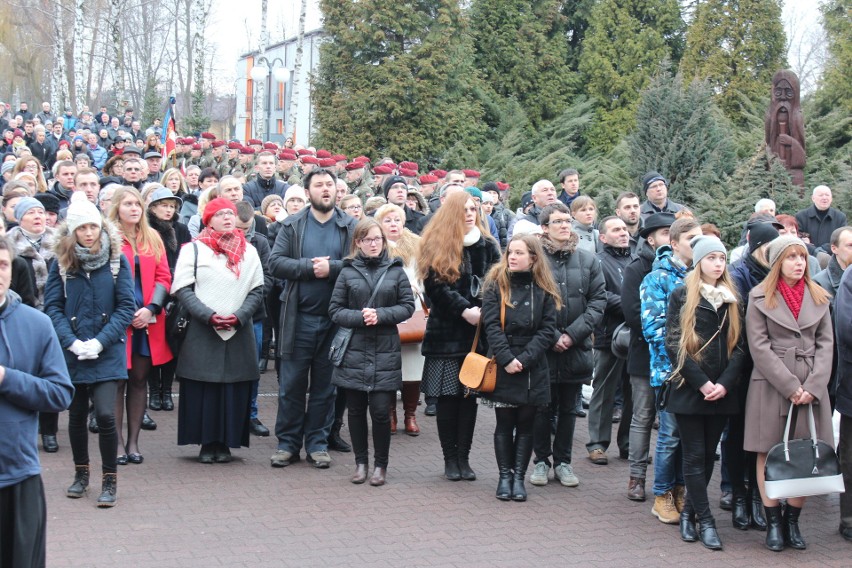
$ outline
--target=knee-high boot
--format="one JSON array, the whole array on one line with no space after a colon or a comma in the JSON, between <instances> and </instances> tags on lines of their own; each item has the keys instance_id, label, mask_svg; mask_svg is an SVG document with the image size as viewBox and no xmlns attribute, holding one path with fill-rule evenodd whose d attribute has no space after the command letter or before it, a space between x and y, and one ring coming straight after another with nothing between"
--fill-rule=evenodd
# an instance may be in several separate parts
<instances>
[{"instance_id":1,"label":"knee-high boot","mask_svg":"<svg viewBox=\"0 0 852 568\"><path fill-rule=\"evenodd\" d=\"M517 501L526 501L527 495L524 483L526 471L532 455L533 447L533 435L518 435L515 440L515 459L512 489L512 500Z\"/></svg>"},{"instance_id":2,"label":"knee-high boot","mask_svg":"<svg viewBox=\"0 0 852 568\"><path fill-rule=\"evenodd\" d=\"M152 366L148 374L148 386L149 394L148 409L155 411L160 411L162 407L160 368Z\"/></svg>"},{"instance_id":3,"label":"knee-high boot","mask_svg":"<svg viewBox=\"0 0 852 568\"><path fill-rule=\"evenodd\" d=\"M512 493L512 486L513 468L515 457L513 437L510 435L494 433L494 439L495 455L498 468L499 479L495 497L500 500L507 501L511 499Z\"/></svg>"},{"instance_id":4,"label":"knee-high boot","mask_svg":"<svg viewBox=\"0 0 852 568\"><path fill-rule=\"evenodd\" d=\"M411 436L419 436L420 430L416 421L416 411L420 397L419 382L403 382L402 393L402 401L404 412L404 417L405 433Z\"/></svg>"},{"instance_id":5,"label":"knee-high boot","mask_svg":"<svg viewBox=\"0 0 852 568\"><path fill-rule=\"evenodd\" d=\"M477 416L478 407L475 400L467 399L462 399L459 406L458 439L458 466L461 479L471 481L476 479L476 475L469 463L469 457L472 444Z\"/></svg>"},{"instance_id":6,"label":"knee-high boot","mask_svg":"<svg viewBox=\"0 0 852 568\"><path fill-rule=\"evenodd\" d=\"M454 397L440 397L437 406L436 422L445 464L445 477L451 481L457 481L461 479L458 460L459 454L459 415L459 400Z\"/></svg>"}]
</instances>

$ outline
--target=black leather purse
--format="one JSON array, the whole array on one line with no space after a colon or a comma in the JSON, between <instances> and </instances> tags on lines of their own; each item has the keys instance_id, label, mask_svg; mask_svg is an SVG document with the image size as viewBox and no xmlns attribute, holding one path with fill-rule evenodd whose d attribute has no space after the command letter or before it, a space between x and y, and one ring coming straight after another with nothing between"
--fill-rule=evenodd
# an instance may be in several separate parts
<instances>
[{"instance_id":1,"label":"black leather purse","mask_svg":"<svg viewBox=\"0 0 852 568\"><path fill-rule=\"evenodd\" d=\"M173 356L177 357L181 349L186 336L191 317L188 309L173 295L165 307L166 315L166 339ZM193 277L197 278L198 254L197 243L192 243L195 255L193 269Z\"/></svg>"},{"instance_id":2,"label":"black leather purse","mask_svg":"<svg viewBox=\"0 0 852 568\"><path fill-rule=\"evenodd\" d=\"M339 327L332 341L329 352L329 361L336 367L341 367L354 330L351 328ZM373 302L380 287L389 269L386 269L381 275L364 308L370 307Z\"/></svg>"}]
</instances>

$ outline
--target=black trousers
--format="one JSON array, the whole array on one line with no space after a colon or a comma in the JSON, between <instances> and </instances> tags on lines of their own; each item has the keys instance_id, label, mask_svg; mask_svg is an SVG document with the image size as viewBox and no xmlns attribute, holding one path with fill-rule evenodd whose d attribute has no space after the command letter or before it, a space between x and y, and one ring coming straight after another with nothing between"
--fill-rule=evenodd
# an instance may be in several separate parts
<instances>
[{"instance_id":1,"label":"black trousers","mask_svg":"<svg viewBox=\"0 0 852 568\"><path fill-rule=\"evenodd\" d=\"M95 416L99 430L98 436L103 473L116 473L117 443L117 435L115 415L115 404L118 380L85 384L79 383L75 385L75 393L69 408L69 438L75 465L89 465L87 422L89 399L93 402Z\"/></svg>"},{"instance_id":2,"label":"black trousers","mask_svg":"<svg viewBox=\"0 0 852 568\"><path fill-rule=\"evenodd\" d=\"M565 384L550 383L552 401L550 407L541 407L536 414L534 425L534 440L535 464L544 461L550 465L549 457L553 456L554 467L560 463L571 464L572 456L572 449L576 420L576 398L582 387L581 383ZM551 417L554 413L558 418L556 433L551 446Z\"/></svg>"},{"instance_id":3,"label":"black trousers","mask_svg":"<svg viewBox=\"0 0 852 568\"><path fill-rule=\"evenodd\" d=\"M525 405L513 408L495 408L496 423L495 432L496 435L503 435L511 437L522 436L528 436L533 434L534 424L538 409L534 406Z\"/></svg>"},{"instance_id":4,"label":"black trousers","mask_svg":"<svg viewBox=\"0 0 852 568\"><path fill-rule=\"evenodd\" d=\"M838 445L838 451L842 474L846 488L845 493L840 494L840 505L841 525L845 528L852 528L852 416L841 415L840 426L840 433Z\"/></svg>"},{"instance_id":5,"label":"black trousers","mask_svg":"<svg viewBox=\"0 0 852 568\"><path fill-rule=\"evenodd\" d=\"M46 561L46 505L42 480L40 475L34 475L17 484L0 489L0 568L44 568Z\"/></svg>"},{"instance_id":6,"label":"black trousers","mask_svg":"<svg viewBox=\"0 0 852 568\"><path fill-rule=\"evenodd\" d=\"M390 441L391 437L390 428L390 407L396 396L396 391L375 391L369 392L347 389L342 389L346 394L346 399L349 421L349 428L356 464L369 464L367 409L369 408L372 425L372 432L375 467L388 467Z\"/></svg>"},{"instance_id":7,"label":"black trousers","mask_svg":"<svg viewBox=\"0 0 852 568\"><path fill-rule=\"evenodd\" d=\"M50 412L39 412L39 433L42 435L56 435L58 431L58 413Z\"/></svg>"},{"instance_id":8,"label":"black trousers","mask_svg":"<svg viewBox=\"0 0 852 568\"><path fill-rule=\"evenodd\" d=\"M722 415L695 415L675 414L682 447L683 475L687 491L687 498L692 508L699 520L712 520L712 514L707 493L707 487L712 476L715 458L715 451L727 422L728 416Z\"/></svg>"}]
</instances>

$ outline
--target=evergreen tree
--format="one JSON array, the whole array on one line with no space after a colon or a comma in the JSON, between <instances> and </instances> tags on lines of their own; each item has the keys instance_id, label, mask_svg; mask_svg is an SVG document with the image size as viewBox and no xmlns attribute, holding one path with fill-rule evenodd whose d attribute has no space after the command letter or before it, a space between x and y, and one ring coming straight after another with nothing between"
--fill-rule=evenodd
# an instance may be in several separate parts
<instances>
[{"instance_id":1,"label":"evergreen tree","mask_svg":"<svg viewBox=\"0 0 852 568\"><path fill-rule=\"evenodd\" d=\"M597 0L562 0L561 5L561 11L565 19L564 34L568 44L567 61L569 68L573 71L579 70L583 45L590 19L592 10Z\"/></svg>"},{"instance_id":2,"label":"evergreen tree","mask_svg":"<svg viewBox=\"0 0 852 568\"><path fill-rule=\"evenodd\" d=\"M612 148L634 125L634 115L640 92L648 83L652 74L665 59L670 58L676 61L681 51L683 25L677 0L600 0L592 11L580 64L588 92L598 103L598 122L590 133L590 141L594 146L604 149Z\"/></svg>"},{"instance_id":3,"label":"evergreen tree","mask_svg":"<svg viewBox=\"0 0 852 568\"><path fill-rule=\"evenodd\" d=\"M847 0L825 0L820 7L822 14L822 21L828 42L827 48L828 57L825 63L822 77L817 95L817 99L821 110L826 110L837 107L841 108L847 116L852 112L852 98L850 94L849 81L852 76L852 8Z\"/></svg>"},{"instance_id":4,"label":"evergreen tree","mask_svg":"<svg viewBox=\"0 0 852 568\"><path fill-rule=\"evenodd\" d=\"M739 123L742 117L739 94L751 100L763 99L769 91L773 74L778 70L786 67L786 37L781 18L782 10L779 0L705 0L697 5L694 19L686 34L686 48L680 67L685 79L709 80L713 88L719 93L718 103L728 117Z\"/></svg>"},{"instance_id":5,"label":"evergreen tree","mask_svg":"<svg viewBox=\"0 0 852 568\"><path fill-rule=\"evenodd\" d=\"M163 102L157 92L156 85L156 80L152 75L146 82L143 96L141 117L140 118L142 127L145 128L149 125L153 124L154 119L160 118L161 120L164 113L163 106Z\"/></svg>"},{"instance_id":6,"label":"evergreen tree","mask_svg":"<svg viewBox=\"0 0 852 568\"><path fill-rule=\"evenodd\" d=\"M576 86L576 78L568 64L568 43L564 31L565 18L560 11L560 2L556 0L474 0L469 10L475 50L475 64L495 92L504 97L513 97L517 99L534 125L554 117L566 106Z\"/></svg>"},{"instance_id":7,"label":"evergreen tree","mask_svg":"<svg viewBox=\"0 0 852 568\"><path fill-rule=\"evenodd\" d=\"M731 126L713 102L713 92L706 83L693 82L685 85L681 77L660 73L642 94L636 115L636 128L627 138L633 179L640 179L649 169L661 172L669 182L669 192L672 199L693 208L701 195L710 193L724 185L726 176L732 173L736 165L734 148L730 134Z\"/></svg>"},{"instance_id":8,"label":"evergreen tree","mask_svg":"<svg viewBox=\"0 0 852 568\"><path fill-rule=\"evenodd\" d=\"M321 46L321 62L314 81L313 100L317 121L317 143L350 154L380 154L427 163L436 163L450 146L458 141L479 146L484 140L488 127L483 121L487 89L473 66L472 41L458 3L452 0L406 0L390 3L379 0L322 0L321 5L328 41Z\"/></svg>"}]
</instances>

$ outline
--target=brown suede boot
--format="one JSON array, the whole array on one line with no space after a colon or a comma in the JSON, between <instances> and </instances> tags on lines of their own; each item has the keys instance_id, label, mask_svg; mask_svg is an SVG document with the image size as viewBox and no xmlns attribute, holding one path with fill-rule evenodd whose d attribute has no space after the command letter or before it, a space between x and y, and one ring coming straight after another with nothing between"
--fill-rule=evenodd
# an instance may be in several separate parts
<instances>
[{"instance_id":1,"label":"brown suede boot","mask_svg":"<svg viewBox=\"0 0 852 568\"><path fill-rule=\"evenodd\" d=\"M419 387L419 383L415 382L404 382L402 390L402 399L404 414L405 433L411 436L419 436L420 430L416 422L416 410L418 405L420 394Z\"/></svg>"}]
</instances>

